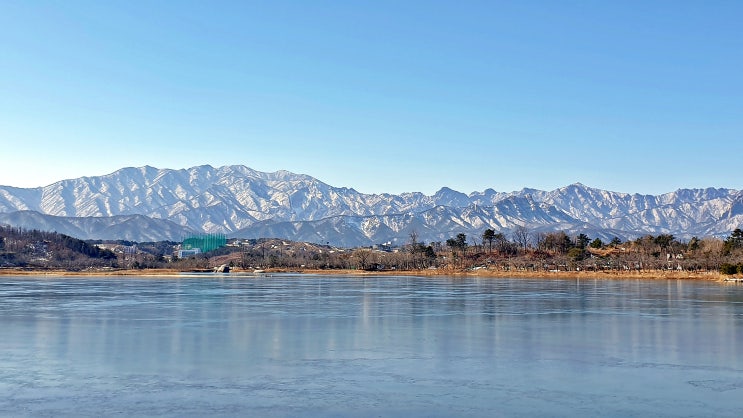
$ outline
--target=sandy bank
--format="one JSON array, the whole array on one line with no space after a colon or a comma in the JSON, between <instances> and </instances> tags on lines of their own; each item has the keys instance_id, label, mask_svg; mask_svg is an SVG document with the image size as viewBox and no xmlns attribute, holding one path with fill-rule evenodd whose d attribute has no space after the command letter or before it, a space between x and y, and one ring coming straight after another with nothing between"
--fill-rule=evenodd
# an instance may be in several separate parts
<instances>
[{"instance_id":1,"label":"sandy bank","mask_svg":"<svg viewBox=\"0 0 743 418\"><path fill-rule=\"evenodd\" d=\"M360 275L374 276L379 275L428 276L450 276L494 278L527 278L550 279L584 278L589 279L657 279L698 280L721 281L731 277L715 272L706 272L652 271L631 272L605 271L548 272L488 270L484 269L463 271L459 270L436 269L436 270L428 269L424 270L416 270L400 271L396 270L382 271L336 270L309 270L297 271L287 270L281 271L272 269L272 272L283 272L325 274Z\"/></svg>"},{"instance_id":2,"label":"sandy bank","mask_svg":"<svg viewBox=\"0 0 743 418\"><path fill-rule=\"evenodd\" d=\"M508 278L569 279L577 278L596 279L636 279L687 280L726 281L724 279L741 278L733 276L729 276L716 272L657 271L605 271L547 272L490 270L486 269L476 270L433 269L419 270L398 270L376 271L348 270L276 269L267 269L264 274L279 274L283 273L302 274L345 275L370 276L422 276L426 277L445 276ZM168 269L118 270L98 270L77 272L60 270L39 270L11 269L0 269L0 275L55 276L176 276L191 273L202 274L206 271L197 272ZM233 273L242 274L252 273L252 270L248 271L233 269Z\"/></svg>"}]
</instances>

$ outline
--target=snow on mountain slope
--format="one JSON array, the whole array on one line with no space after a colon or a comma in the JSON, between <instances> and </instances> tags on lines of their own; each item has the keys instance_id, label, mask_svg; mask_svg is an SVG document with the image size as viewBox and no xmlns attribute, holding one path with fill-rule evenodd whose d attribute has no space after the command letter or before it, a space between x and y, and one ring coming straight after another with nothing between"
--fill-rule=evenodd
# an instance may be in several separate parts
<instances>
[{"instance_id":1,"label":"snow on mountain slope","mask_svg":"<svg viewBox=\"0 0 743 418\"><path fill-rule=\"evenodd\" d=\"M18 211L7 213L0 213L0 224L9 225L26 229L33 229L57 232L82 239L128 240L141 242L156 241L180 241L186 236L197 233L190 229L176 224L170 221L153 219L142 215L125 215L109 217L61 217L43 214L33 211Z\"/></svg>"},{"instance_id":2,"label":"snow on mountain slope","mask_svg":"<svg viewBox=\"0 0 743 418\"><path fill-rule=\"evenodd\" d=\"M165 220L175 224L185 231L219 232L234 236L250 234L318 242L346 243L351 246L405 239L413 230L423 240L444 240L459 232L478 237L486 227L509 234L516 226L525 226L534 231L566 230L591 231L596 235L634 237L646 234L670 233L682 238L711 235L725 235L740 225L743 218L743 192L727 189L683 189L657 196L612 192L588 187L578 183L547 192L528 188L512 192L498 192L492 189L466 194L444 187L430 197L421 193L387 194L362 194L353 189L332 187L310 176L283 171L264 173L242 166L215 167L204 165L185 169L159 169L152 167L124 168L108 175L65 180L44 187L28 189L0 186L0 213L23 211L17 218L4 217L6 223L20 223L39 229L62 228L82 238L101 235L89 228L76 229L70 221L64 224L34 214L70 219L109 218L124 216L141 216L157 221L149 225L130 223L131 228L119 232L129 237L173 236ZM116 231L113 225L108 225L109 235Z\"/></svg>"}]
</instances>

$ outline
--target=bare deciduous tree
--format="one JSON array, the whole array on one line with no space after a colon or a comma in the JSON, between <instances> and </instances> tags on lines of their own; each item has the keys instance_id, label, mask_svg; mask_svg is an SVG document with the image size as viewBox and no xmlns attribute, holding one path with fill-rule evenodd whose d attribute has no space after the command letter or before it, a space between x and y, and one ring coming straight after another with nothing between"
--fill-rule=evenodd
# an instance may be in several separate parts
<instances>
[{"instance_id":1,"label":"bare deciduous tree","mask_svg":"<svg viewBox=\"0 0 743 418\"><path fill-rule=\"evenodd\" d=\"M518 225L514 230L512 234L514 242L523 250L529 247L530 240L530 235L529 231L527 227L523 225Z\"/></svg>"}]
</instances>

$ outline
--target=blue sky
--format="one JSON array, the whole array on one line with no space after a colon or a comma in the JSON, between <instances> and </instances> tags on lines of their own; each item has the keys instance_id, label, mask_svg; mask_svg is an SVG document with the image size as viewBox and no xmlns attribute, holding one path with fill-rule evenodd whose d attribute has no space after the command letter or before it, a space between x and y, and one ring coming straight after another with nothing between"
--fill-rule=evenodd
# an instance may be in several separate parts
<instances>
[{"instance_id":1,"label":"blue sky","mask_svg":"<svg viewBox=\"0 0 743 418\"><path fill-rule=\"evenodd\" d=\"M529 187L549 190L576 182L613 191L657 194L687 187L743 187L739 166L743 146L743 1L507 1L119 1L0 1L0 11L0 184L32 188L68 178L107 174L123 167L150 165L161 168L240 164L262 171L286 170L311 175L333 186L354 188L367 193L419 191L430 194L445 186L467 193L491 188L504 192Z\"/></svg>"}]
</instances>

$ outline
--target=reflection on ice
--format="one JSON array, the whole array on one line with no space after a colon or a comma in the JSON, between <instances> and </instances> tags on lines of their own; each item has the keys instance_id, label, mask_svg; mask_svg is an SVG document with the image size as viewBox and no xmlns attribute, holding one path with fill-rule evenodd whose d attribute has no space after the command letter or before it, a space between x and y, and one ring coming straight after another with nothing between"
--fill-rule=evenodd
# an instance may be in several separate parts
<instances>
[{"instance_id":1,"label":"reflection on ice","mask_svg":"<svg viewBox=\"0 0 743 418\"><path fill-rule=\"evenodd\" d=\"M743 359L743 287L701 282L653 281L454 279L449 278L280 276L254 278L222 276L166 278L0 278L0 309L3 327L0 345L0 416L79 415L361 416L626 415L678 415L743 416Z\"/></svg>"}]
</instances>

